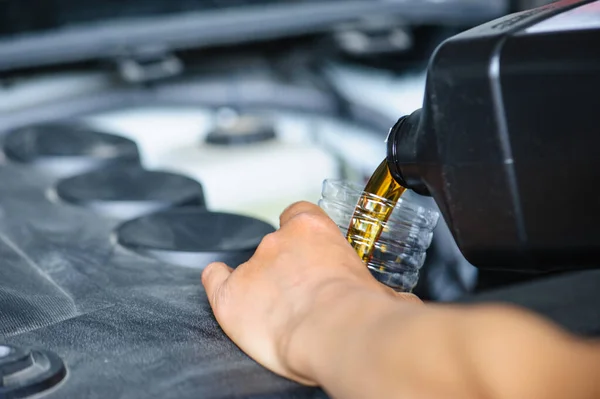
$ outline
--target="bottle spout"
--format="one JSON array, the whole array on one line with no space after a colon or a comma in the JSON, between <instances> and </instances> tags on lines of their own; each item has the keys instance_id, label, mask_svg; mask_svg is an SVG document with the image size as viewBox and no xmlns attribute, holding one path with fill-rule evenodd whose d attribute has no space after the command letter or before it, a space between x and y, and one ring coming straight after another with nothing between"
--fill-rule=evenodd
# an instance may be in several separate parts
<instances>
[{"instance_id":1,"label":"bottle spout","mask_svg":"<svg viewBox=\"0 0 600 399\"><path fill-rule=\"evenodd\" d=\"M387 159L388 167L394 179L401 185L421 195L431 196L430 192L425 184L419 171L419 164L418 160L419 152L419 147L423 133L420 128L421 124L421 110L419 109L411 114L400 118L390 131L387 141Z\"/></svg>"}]
</instances>

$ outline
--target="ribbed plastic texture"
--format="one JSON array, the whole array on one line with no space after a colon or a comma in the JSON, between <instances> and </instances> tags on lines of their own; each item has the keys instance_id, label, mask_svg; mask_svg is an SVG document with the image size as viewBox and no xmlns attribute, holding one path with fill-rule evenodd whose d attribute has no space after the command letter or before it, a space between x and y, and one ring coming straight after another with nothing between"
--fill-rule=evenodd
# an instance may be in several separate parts
<instances>
[{"instance_id":1,"label":"ribbed plastic texture","mask_svg":"<svg viewBox=\"0 0 600 399\"><path fill-rule=\"evenodd\" d=\"M432 241L433 231L437 224L440 214L434 210L426 208L403 196L395 205L386 199L370 194L366 194L369 199L363 206L357 208L360 196L364 194L362 187L351 182L338 180L325 180L322 189L322 195L318 205L333 219L345 237L355 211L359 212L354 216L360 221L358 231L364 231L360 226L366 227L375 224L382 226L382 232L375 243L372 255L367 265L376 279L398 291L409 292L417 285L420 270L424 263L426 256L426 252ZM394 208L387 222L380 221L374 211L386 212L390 207ZM369 241L361 237L352 237L354 242L369 246Z\"/></svg>"}]
</instances>

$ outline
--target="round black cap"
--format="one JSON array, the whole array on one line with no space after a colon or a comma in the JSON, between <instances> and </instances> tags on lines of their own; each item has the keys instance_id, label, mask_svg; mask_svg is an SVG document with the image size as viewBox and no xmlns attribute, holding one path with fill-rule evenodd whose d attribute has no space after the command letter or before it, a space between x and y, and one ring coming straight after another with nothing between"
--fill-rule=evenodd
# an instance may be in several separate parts
<instances>
[{"instance_id":1,"label":"round black cap","mask_svg":"<svg viewBox=\"0 0 600 399\"><path fill-rule=\"evenodd\" d=\"M85 126L62 124L46 124L19 129L8 133L4 141L3 147L5 155L12 161L34 165L55 176L64 176L77 174L103 166L121 163L139 164L140 158L137 146L134 142L124 137L97 131Z\"/></svg>"},{"instance_id":2,"label":"round black cap","mask_svg":"<svg viewBox=\"0 0 600 399\"><path fill-rule=\"evenodd\" d=\"M31 350L0 344L0 398L23 398L38 394L53 387L63 380L66 374L66 369L61 359L55 354L49 351Z\"/></svg>"},{"instance_id":3,"label":"round black cap","mask_svg":"<svg viewBox=\"0 0 600 399\"><path fill-rule=\"evenodd\" d=\"M211 262L218 261L224 262L233 267L245 262L251 257L265 235L274 232L275 228L268 223L249 217L233 214L213 212L201 209L181 208L156 213L127 222L119 227L117 233L119 243L124 246L139 253L176 265L202 269Z\"/></svg>"},{"instance_id":4,"label":"round black cap","mask_svg":"<svg viewBox=\"0 0 600 399\"><path fill-rule=\"evenodd\" d=\"M57 196L67 202L87 207L107 216L126 219L130 219L159 210L183 206L194 206L205 207L205 202L202 185L189 177L162 171L149 171L139 167L126 166L105 168L61 180L56 187Z\"/></svg>"},{"instance_id":5,"label":"round black cap","mask_svg":"<svg viewBox=\"0 0 600 399\"><path fill-rule=\"evenodd\" d=\"M207 135L205 141L210 144L221 145L239 145L250 144L268 141L276 138L276 132L273 123L265 118L258 116L248 115L236 116L229 124L221 124Z\"/></svg>"}]
</instances>

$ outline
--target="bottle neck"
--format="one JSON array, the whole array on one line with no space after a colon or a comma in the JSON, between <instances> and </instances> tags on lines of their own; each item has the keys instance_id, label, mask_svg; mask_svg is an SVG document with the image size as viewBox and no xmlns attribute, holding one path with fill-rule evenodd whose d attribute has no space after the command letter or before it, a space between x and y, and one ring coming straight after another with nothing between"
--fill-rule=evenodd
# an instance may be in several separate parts
<instances>
[{"instance_id":1,"label":"bottle neck","mask_svg":"<svg viewBox=\"0 0 600 399\"><path fill-rule=\"evenodd\" d=\"M387 142L387 157L388 167L394 179L401 185L421 195L431 196L431 195L421 176L418 158L419 158L419 142L422 135L421 122L421 110L419 109L410 115L401 117L391 130Z\"/></svg>"}]
</instances>

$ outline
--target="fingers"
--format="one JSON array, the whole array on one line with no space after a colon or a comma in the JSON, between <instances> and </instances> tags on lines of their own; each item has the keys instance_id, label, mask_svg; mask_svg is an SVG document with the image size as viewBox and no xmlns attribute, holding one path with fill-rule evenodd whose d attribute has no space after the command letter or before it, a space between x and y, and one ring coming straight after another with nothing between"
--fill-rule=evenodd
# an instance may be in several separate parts
<instances>
[{"instance_id":1,"label":"fingers","mask_svg":"<svg viewBox=\"0 0 600 399\"><path fill-rule=\"evenodd\" d=\"M329 218L324 211L318 206L314 204L309 202L301 201L293 204L286 208L280 216L280 227L282 227L295 217L301 214L310 214L316 216L320 216L325 218Z\"/></svg>"},{"instance_id":2,"label":"fingers","mask_svg":"<svg viewBox=\"0 0 600 399\"><path fill-rule=\"evenodd\" d=\"M217 262L211 264L206 267L202 274L202 282L205 288L209 302L213 310L218 306L219 294L221 288L231 274L233 270L224 263Z\"/></svg>"}]
</instances>

